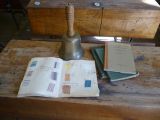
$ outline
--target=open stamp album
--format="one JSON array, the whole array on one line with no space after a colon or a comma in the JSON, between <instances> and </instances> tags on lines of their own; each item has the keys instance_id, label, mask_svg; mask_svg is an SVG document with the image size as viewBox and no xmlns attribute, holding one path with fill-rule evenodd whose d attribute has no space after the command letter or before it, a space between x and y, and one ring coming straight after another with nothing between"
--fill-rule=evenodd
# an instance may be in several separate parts
<instances>
[{"instance_id":1,"label":"open stamp album","mask_svg":"<svg viewBox=\"0 0 160 120\"><path fill-rule=\"evenodd\" d=\"M97 81L96 70L94 61L86 60L75 60L65 61L59 58L51 57L35 57L37 58L32 58L28 65L27 69L22 82L21 83L18 94L18 97L31 96L55 97L94 97L99 96L99 91Z\"/></svg>"}]
</instances>

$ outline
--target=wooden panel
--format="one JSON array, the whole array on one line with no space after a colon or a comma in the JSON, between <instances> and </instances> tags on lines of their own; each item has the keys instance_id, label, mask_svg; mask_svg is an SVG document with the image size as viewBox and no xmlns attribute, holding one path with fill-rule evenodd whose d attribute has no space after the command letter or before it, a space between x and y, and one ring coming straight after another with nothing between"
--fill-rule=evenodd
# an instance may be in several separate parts
<instances>
[{"instance_id":1,"label":"wooden panel","mask_svg":"<svg viewBox=\"0 0 160 120\"><path fill-rule=\"evenodd\" d=\"M66 25L65 9L61 8L56 8L52 9L46 8L40 8L36 9L34 8L32 9L28 9L29 21L30 19L31 26L33 33L47 35L62 35L67 32ZM99 35L99 32L101 20L101 10L99 9L89 10L91 9L82 9L78 8L80 9L76 9L75 14L75 30L79 32L83 35L87 34L92 35Z\"/></svg>"},{"instance_id":2,"label":"wooden panel","mask_svg":"<svg viewBox=\"0 0 160 120\"><path fill-rule=\"evenodd\" d=\"M61 34L61 35L66 32L66 27L65 14L65 10L63 9L57 8L53 9L49 9L41 8L35 9L33 8L28 10L29 18L32 28L33 33L48 35L57 34Z\"/></svg>"},{"instance_id":3,"label":"wooden panel","mask_svg":"<svg viewBox=\"0 0 160 120\"><path fill-rule=\"evenodd\" d=\"M81 35L99 35L101 22L101 13L102 15L101 9L84 9L80 8L82 9L78 8L80 9L76 9L75 14L75 27L78 32L80 32Z\"/></svg>"},{"instance_id":4,"label":"wooden panel","mask_svg":"<svg viewBox=\"0 0 160 120\"><path fill-rule=\"evenodd\" d=\"M160 11L146 10L139 10L141 9L135 10L131 10L127 9L127 10L120 9L120 10L115 9L109 10L111 9L104 9L102 22L101 31L101 35L119 36L124 37L129 37L146 38L154 38L156 31L160 22Z\"/></svg>"},{"instance_id":5,"label":"wooden panel","mask_svg":"<svg viewBox=\"0 0 160 120\"><path fill-rule=\"evenodd\" d=\"M90 100L85 100L85 102L82 98L81 102L75 99L70 100L66 98L62 99L42 99L36 98L38 99L30 98L14 98L0 97L0 103L1 105L0 110L0 114L1 116L5 115L9 110L8 115L8 116L12 116L23 120L23 118L28 118L24 120L159 120L160 116L159 111L160 113L160 107L156 106L152 107L148 105L144 106L139 104L132 105L112 103L108 101L109 102L102 102L104 101L99 102L95 100L94 101Z\"/></svg>"},{"instance_id":6,"label":"wooden panel","mask_svg":"<svg viewBox=\"0 0 160 120\"><path fill-rule=\"evenodd\" d=\"M157 29L158 25L160 22L160 7L155 0L119 0L120 1L114 0L105 0L101 1L91 0L51 0L53 1L47 0L41 0L41 4L37 7L34 3L34 0L31 0L28 6L28 14L32 29L33 33L47 35L63 35L66 31L66 25L64 11L64 7L68 4L66 3L71 3L75 5L76 10L75 15L75 29L82 35L94 35L117 36L132 37L149 38L153 38ZM99 6L95 6L95 2L99 2Z\"/></svg>"}]
</instances>

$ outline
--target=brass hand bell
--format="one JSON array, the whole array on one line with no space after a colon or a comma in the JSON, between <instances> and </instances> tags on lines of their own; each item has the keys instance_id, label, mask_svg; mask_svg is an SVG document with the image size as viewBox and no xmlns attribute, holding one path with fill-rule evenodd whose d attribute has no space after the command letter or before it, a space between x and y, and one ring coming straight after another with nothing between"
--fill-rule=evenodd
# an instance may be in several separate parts
<instances>
[{"instance_id":1,"label":"brass hand bell","mask_svg":"<svg viewBox=\"0 0 160 120\"><path fill-rule=\"evenodd\" d=\"M74 6L70 4L66 7L65 12L66 10L67 26L67 32L64 36L63 34L62 41L63 39L62 45L60 51L60 57L65 60L76 60L81 59L84 53L84 52L81 46L81 38L79 34L80 33L75 32L74 29Z\"/></svg>"}]
</instances>

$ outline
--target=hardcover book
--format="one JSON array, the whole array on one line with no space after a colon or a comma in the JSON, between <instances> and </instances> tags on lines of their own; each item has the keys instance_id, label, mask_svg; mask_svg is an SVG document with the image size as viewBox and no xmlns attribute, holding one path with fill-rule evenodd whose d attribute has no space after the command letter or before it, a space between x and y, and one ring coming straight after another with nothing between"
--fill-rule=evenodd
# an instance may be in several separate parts
<instances>
[{"instance_id":1,"label":"hardcover book","mask_svg":"<svg viewBox=\"0 0 160 120\"><path fill-rule=\"evenodd\" d=\"M94 50L96 55L97 55L97 57L95 60L98 60L100 64L101 62L103 66L102 70L103 69L106 72L110 80L110 81L114 81L123 80L135 77L136 77L140 74L136 71L134 60L134 59L131 46L129 44L119 43L111 42L109 42L105 44L105 47L101 47L93 48L92 52ZM93 56L94 58L96 57L94 54Z\"/></svg>"},{"instance_id":2,"label":"hardcover book","mask_svg":"<svg viewBox=\"0 0 160 120\"><path fill-rule=\"evenodd\" d=\"M91 48L91 52L96 64L96 66L98 73L98 77L101 79L105 79L103 78L108 79L108 76L106 70L105 72L103 68L104 64L104 47L93 47L95 48Z\"/></svg>"}]
</instances>

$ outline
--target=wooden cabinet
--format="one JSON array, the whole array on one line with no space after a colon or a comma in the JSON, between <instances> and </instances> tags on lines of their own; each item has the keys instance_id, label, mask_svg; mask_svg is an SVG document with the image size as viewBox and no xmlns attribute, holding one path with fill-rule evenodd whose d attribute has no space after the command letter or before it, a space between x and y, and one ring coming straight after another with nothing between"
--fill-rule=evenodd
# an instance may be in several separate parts
<instances>
[{"instance_id":1,"label":"wooden cabinet","mask_svg":"<svg viewBox=\"0 0 160 120\"><path fill-rule=\"evenodd\" d=\"M31 0L28 6L28 14L32 30L32 32L36 34L51 35L61 35L66 32L65 7L68 3L74 4L75 8L75 29L82 35L89 35L112 36L130 37L137 38L153 38L160 22L160 7L156 1L154 0L98 0L40 0L40 5L35 5L35 0Z\"/></svg>"}]
</instances>

